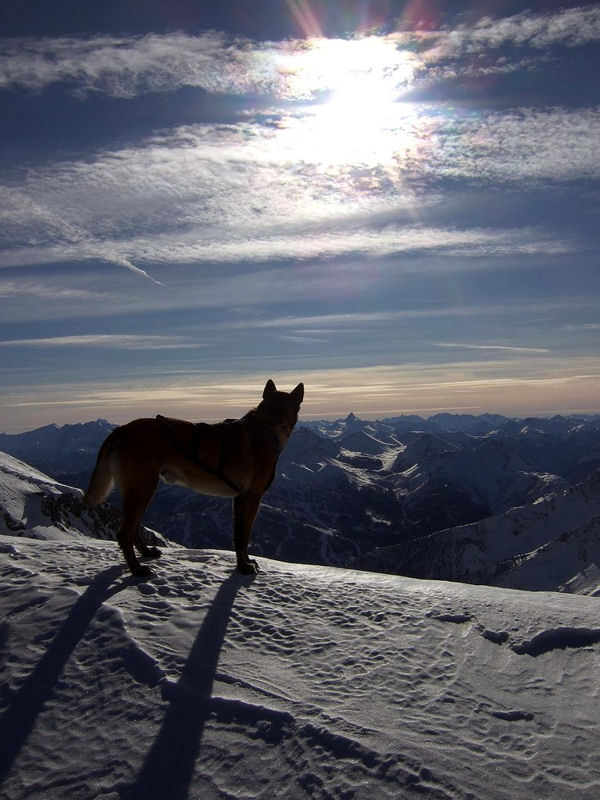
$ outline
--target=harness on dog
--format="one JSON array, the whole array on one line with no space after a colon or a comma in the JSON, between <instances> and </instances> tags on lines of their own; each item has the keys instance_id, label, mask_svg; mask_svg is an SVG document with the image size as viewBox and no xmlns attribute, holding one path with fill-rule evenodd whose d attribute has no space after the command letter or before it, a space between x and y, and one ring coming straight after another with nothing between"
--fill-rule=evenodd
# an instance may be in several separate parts
<instances>
[{"instance_id":1,"label":"harness on dog","mask_svg":"<svg viewBox=\"0 0 600 800\"><path fill-rule=\"evenodd\" d=\"M189 459L205 471L217 478L231 488L238 495L242 493L242 489L229 478L225 473L227 462L232 449L232 441L235 434L235 427L245 422L250 422L270 438L276 450L276 462L282 450L282 446L279 436L270 428L259 420L252 414L248 414L240 420L232 419L227 419L216 425L200 422L194 424L188 450L179 446L172 433L172 427L170 419L161 415L156 416L157 421L162 425L172 443ZM216 468L206 463L197 456L203 436L207 428L213 429L218 427L221 437L218 463ZM280 420L274 420L285 432L286 426ZM275 464L268 485L275 479Z\"/></svg>"},{"instance_id":2,"label":"harness on dog","mask_svg":"<svg viewBox=\"0 0 600 800\"><path fill-rule=\"evenodd\" d=\"M282 445L280 440L276 433L270 428L264 424L253 415L249 414L244 417L243 421L251 422L256 427L257 427L270 438L275 447L276 455L272 473L265 489L269 488L275 478L277 461L282 449ZM280 421L275 422L285 431L285 425Z\"/></svg>"},{"instance_id":3,"label":"harness on dog","mask_svg":"<svg viewBox=\"0 0 600 800\"><path fill-rule=\"evenodd\" d=\"M275 445L277 457L280 455L282 448L281 442L278 436L272 429L265 425L253 415L250 414L243 417L243 421L247 421L260 428L262 432L266 433L273 443ZM274 421L284 430L285 428L284 423L278 420Z\"/></svg>"},{"instance_id":4,"label":"harness on dog","mask_svg":"<svg viewBox=\"0 0 600 800\"><path fill-rule=\"evenodd\" d=\"M217 478L228 486L238 494L242 494L242 489L225 474L225 468L229 453L231 449L230 445L232 429L228 426L238 422L235 420L227 420L221 424L221 441L218 465L213 467L202 460L197 455L203 432L207 427L214 427L202 422L195 424L188 449L180 447L173 437L169 418L157 414L156 419L163 427L172 443L190 460L207 472Z\"/></svg>"}]
</instances>

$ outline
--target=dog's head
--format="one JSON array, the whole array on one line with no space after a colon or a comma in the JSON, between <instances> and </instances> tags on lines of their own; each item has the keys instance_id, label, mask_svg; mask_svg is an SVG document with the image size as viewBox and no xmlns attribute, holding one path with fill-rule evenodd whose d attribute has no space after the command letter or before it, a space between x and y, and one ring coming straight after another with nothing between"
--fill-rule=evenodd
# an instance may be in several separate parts
<instances>
[{"instance_id":1,"label":"dog's head","mask_svg":"<svg viewBox=\"0 0 600 800\"><path fill-rule=\"evenodd\" d=\"M277 390L273 381L270 378L267 382L263 391L263 398L260 407L274 419L282 423L287 430L287 434L289 435L297 421L299 409L304 397L304 387L303 383L299 383L290 393Z\"/></svg>"}]
</instances>

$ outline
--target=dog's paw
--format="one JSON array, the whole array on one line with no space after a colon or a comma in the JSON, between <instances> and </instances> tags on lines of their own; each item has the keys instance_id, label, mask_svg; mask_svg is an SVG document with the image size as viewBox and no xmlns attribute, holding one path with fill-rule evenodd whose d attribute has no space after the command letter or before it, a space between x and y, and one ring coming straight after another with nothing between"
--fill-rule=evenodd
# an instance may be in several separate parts
<instances>
[{"instance_id":1,"label":"dog's paw","mask_svg":"<svg viewBox=\"0 0 600 800\"><path fill-rule=\"evenodd\" d=\"M137 578L145 578L152 577L153 573L151 569L145 565L139 564L132 568L131 571L132 575Z\"/></svg>"},{"instance_id":2,"label":"dog's paw","mask_svg":"<svg viewBox=\"0 0 600 800\"><path fill-rule=\"evenodd\" d=\"M259 565L257 561L253 559L249 559L246 563L238 563L238 569L242 574L246 575L250 575L257 574L260 569Z\"/></svg>"}]
</instances>

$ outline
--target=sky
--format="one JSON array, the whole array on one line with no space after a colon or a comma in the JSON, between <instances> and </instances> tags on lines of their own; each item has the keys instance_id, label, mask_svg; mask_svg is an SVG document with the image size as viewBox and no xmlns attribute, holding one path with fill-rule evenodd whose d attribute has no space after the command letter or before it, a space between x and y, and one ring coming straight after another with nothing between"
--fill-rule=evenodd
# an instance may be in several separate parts
<instances>
[{"instance_id":1,"label":"sky","mask_svg":"<svg viewBox=\"0 0 600 800\"><path fill-rule=\"evenodd\" d=\"M45 2L38 0L5 0L0 11L0 431L17 432L41 425L79 422L101 417L117 423L156 413L207 420L240 415L257 402L268 377L284 390L305 382L304 417L430 415L440 411L517 415L600 412L600 147L600 4L482 0L478 2L269 0L260 3L136 0Z\"/></svg>"}]
</instances>

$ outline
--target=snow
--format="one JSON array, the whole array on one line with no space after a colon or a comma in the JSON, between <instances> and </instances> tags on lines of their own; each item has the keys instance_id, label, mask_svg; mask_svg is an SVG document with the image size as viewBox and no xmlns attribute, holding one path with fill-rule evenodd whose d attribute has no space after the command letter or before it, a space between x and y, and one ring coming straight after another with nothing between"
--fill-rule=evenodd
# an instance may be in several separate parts
<instances>
[{"instance_id":1,"label":"snow","mask_svg":"<svg viewBox=\"0 0 600 800\"><path fill-rule=\"evenodd\" d=\"M28 496L43 491L57 495L64 489L69 488L58 483L43 473L19 460L5 453L0 453L0 496L5 512L15 520L20 520L24 514Z\"/></svg>"},{"instance_id":2,"label":"snow","mask_svg":"<svg viewBox=\"0 0 600 800\"><path fill-rule=\"evenodd\" d=\"M261 559L262 570L254 580L235 574L231 552L168 550L156 565L154 578L143 583L126 575L115 544L98 540L46 541L0 536L0 595L4 617L0 773L2 797L11 800L42 798L401 798L596 798L600 789L600 730L596 710L600 640L596 598L452 584Z\"/></svg>"}]
</instances>

